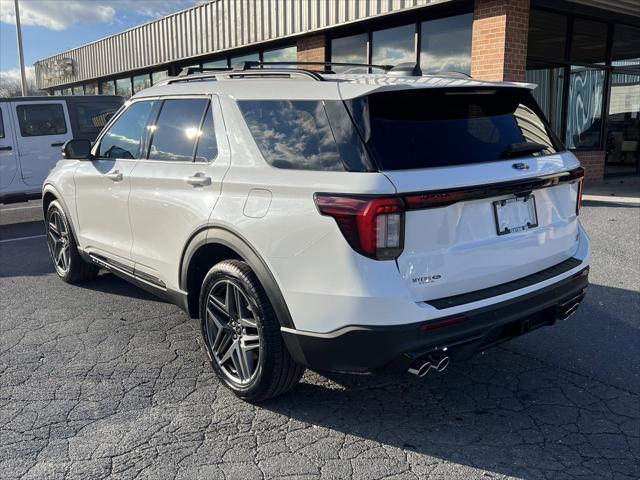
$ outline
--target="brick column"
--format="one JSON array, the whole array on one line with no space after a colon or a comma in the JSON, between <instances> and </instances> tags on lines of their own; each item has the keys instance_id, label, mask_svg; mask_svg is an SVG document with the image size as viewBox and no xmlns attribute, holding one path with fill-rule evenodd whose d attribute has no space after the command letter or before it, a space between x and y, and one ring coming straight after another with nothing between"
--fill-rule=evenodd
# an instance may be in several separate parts
<instances>
[{"instance_id":1,"label":"brick column","mask_svg":"<svg viewBox=\"0 0 640 480\"><path fill-rule=\"evenodd\" d=\"M606 152L602 151L573 151L575 155L580 161L585 170L585 181L595 181L602 180L604 176L604 169Z\"/></svg>"},{"instance_id":2,"label":"brick column","mask_svg":"<svg viewBox=\"0 0 640 480\"><path fill-rule=\"evenodd\" d=\"M525 81L530 0L475 0L472 42L472 60L471 73L472 77L483 80L508 81Z\"/></svg>"},{"instance_id":3,"label":"brick column","mask_svg":"<svg viewBox=\"0 0 640 480\"><path fill-rule=\"evenodd\" d=\"M85 94L90 95L95 95L99 94L98 81L96 80L92 80L85 84Z\"/></svg>"},{"instance_id":4,"label":"brick column","mask_svg":"<svg viewBox=\"0 0 640 480\"><path fill-rule=\"evenodd\" d=\"M325 51L326 39L325 35L321 34L319 35L309 36L298 39L297 44L297 61L304 62L325 62ZM309 69L322 70L324 69L320 66L316 67L309 67Z\"/></svg>"}]
</instances>

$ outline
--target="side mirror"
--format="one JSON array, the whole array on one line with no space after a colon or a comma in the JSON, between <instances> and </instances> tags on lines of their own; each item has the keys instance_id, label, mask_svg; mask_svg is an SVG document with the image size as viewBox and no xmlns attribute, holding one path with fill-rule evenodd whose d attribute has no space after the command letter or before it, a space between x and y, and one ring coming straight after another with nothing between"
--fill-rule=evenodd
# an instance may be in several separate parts
<instances>
[{"instance_id":1,"label":"side mirror","mask_svg":"<svg viewBox=\"0 0 640 480\"><path fill-rule=\"evenodd\" d=\"M86 139L73 139L66 142L62 148L63 156L66 159L75 159L84 160L92 158L91 154L92 142Z\"/></svg>"}]
</instances>

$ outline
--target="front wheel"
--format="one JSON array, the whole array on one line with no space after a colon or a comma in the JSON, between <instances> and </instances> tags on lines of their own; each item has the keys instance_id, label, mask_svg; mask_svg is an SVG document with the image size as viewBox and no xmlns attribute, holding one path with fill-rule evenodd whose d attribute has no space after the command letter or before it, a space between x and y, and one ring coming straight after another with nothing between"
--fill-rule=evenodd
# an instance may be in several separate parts
<instances>
[{"instance_id":1,"label":"front wheel","mask_svg":"<svg viewBox=\"0 0 640 480\"><path fill-rule=\"evenodd\" d=\"M97 276L99 269L94 265L88 263L83 260L78 251L76 242L68 220L60 204L56 201L52 201L48 207L46 217L47 239L48 249L56 272L61 279L66 282L71 284L78 283L92 279Z\"/></svg>"},{"instance_id":2,"label":"front wheel","mask_svg":"<svg viewBox=\"0 0 640 480\"><path fill-rule=\"evenodd\" d=\"M211 364L218 377L238 396L249 401L260 401L279 395L291 389L298 383L304 368L295 363L285 346L281 335L279 322L263 288L251 268L244 262L237 260L227 260L217 264L207 274L202 285L200 297L200 314L202 334Z\"/></svg>"}]
</instances>

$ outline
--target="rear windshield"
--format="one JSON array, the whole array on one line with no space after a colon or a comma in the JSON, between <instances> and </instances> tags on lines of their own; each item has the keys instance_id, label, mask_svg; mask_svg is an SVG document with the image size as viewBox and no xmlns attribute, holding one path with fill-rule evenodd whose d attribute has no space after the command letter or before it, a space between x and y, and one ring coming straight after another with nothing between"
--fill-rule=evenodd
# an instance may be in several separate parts
<instances>
[{"instance_id":1,"label":"rear windshield","mask_svg":"<svg viewBox=\"0 0 640 480\"><path fill-rule=\"evenodd\" d=\"M562 147L540 115L539 110L528 90L516 88L484 89L459 89L426 89L376 93L346 102L358 129L377 166L382 170L418 169L485 162L514 157L513 150L517 147L525 147L521 155L543 155L558 151ZM537 152L524 142L540 144L544 147Z\"/></svg>"}]
</instances>

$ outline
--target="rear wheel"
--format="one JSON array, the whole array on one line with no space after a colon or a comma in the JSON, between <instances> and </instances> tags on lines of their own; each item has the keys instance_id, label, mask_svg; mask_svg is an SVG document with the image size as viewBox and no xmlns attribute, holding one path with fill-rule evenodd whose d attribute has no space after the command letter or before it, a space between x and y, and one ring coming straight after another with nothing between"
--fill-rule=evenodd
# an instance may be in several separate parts
<instances>
[{"instance_id":1,"label":"rear wheel","mask_svg":"<svg viewBox=\"0 0 640 480\"><path fill-rule=\"evenodd\" d=\"M75 284L95 278L99 270L95 265L85 262L80 255L77 249L77 245L68 220L60 204L56 201L52 201L47 210L46 220L48 249L56 272L61 279L68 283Z\"/></svg>"},{"instance_id":2,"label":"rear wheel","mask_svg":"<svg viewBox=\"0 0 640 480\"><path fill-rule=\"evenodd\" d=\"M200 297L200 316L203 339L213 368L220 379L238 396L249 401L260 401L279 395L291 389L298 383L304 368L296 364L289 354L281 337L279 322L263 288L251 268L244 261L228 260L217 264L207 274L202 285Z\"/></svg>"}]
</instances>

